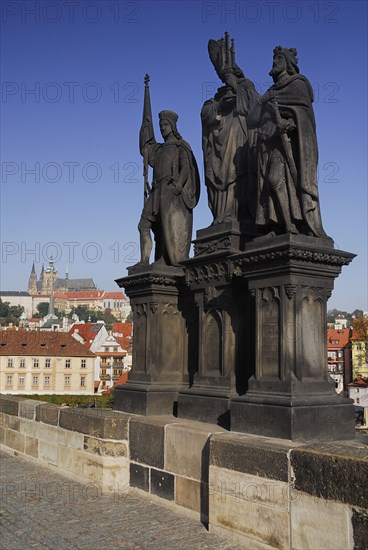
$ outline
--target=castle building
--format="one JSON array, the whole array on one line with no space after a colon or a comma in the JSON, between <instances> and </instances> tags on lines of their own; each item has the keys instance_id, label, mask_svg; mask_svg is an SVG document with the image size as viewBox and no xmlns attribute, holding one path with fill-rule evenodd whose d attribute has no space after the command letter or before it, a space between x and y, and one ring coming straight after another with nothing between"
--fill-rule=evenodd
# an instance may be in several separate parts
<instances>
[{"instance_id":1,"label":"castle building","mask_svg":"<svg viewBox=\"0 0 368 550\"><path fill-rule=\"evenodd\" d=\"M64 279L58 277L58 273L54 266L52 257L51 256L48 267L45 270L43 266L38 280L34 264L33 264L28 283L28 293L32 296L41 294L46 295L51 295L53 290L55 292L82 291L96 290L96 286L92 278L70 279L67 272Z\"/></svg>"}]
</instances>

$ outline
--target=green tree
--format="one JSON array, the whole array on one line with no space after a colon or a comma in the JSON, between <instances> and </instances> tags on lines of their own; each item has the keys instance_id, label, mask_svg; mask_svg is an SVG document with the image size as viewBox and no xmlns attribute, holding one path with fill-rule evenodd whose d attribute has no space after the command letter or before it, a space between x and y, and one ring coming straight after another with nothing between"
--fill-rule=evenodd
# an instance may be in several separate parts
<instances>
[{"instance_id":1,"label":"green tree","mask_svg":"<svg viewBox=\"0 0 368 550\"><path fill-rule=\"evenodd\" d=\"M72 309L68 316L71 319L73 315L77 315L80 321L96 323L99 320L104 320L107 330L111 330L113 326L113 323L117 322L116 317L112 313L111 309L105 309L105 311L101 311L91 310L84 306L78 306Z\"/></svg>"},{"instance_id":2,"label":"green tree","mask_svg":"<svg viewBox=\"0 0 368 550\"><path fill-rule=\"evenodd\" d=\"M352 314L348 313L348 312L336 309L331 309L333 310L328 310L327 315L327 323L334 323L336 318L339 316L341 316L347 320L347 325L349 328L352 324Z\"/></svg>"},{"instance_id":3,"label":"green tree","mask_svg":"<svg viewBox=\"0 0 368 550\"><path fill-rule=\"evenodd\" d=\"M37 318L41 318L45 317L48 313L49 307L49 303L47 302L42 302L37 305L37 313L34 314L34 317Z\"/></svg>"},{"instance_id":4,"label":"green tree","mask_svg":"<svg viewBox=\"0 0 368 550\"><path fill-rule=\"evenodd\" d=\"M10 303L8 302L3 302L0 298L0 317L3 318L9 316L9 309Z\"/></svg>"},{"instance_id":5,"label":"green tree","mask_svg":"<svg viewBox=\"0 0 368 550\"><path fill-rule=\"evenodd\" d=\"M37 310L38 312L34 314L34 318L43 318L48 314L49 310L49 303L47 302L42 302L37 305ZM54 314L58 317L60 317L60 313L59 313L58 309L54 308Z\"/></svg>"},{"instance_id":6,"label":"green tree","mask_svg":"<svg viewBox=\"0 0 368 550\"><path fill-rule=\"evenodd\" d=\"M86 306L82 306L80 305L76 307L72 307L71 311L68 315L69 318L72 318L73 315L77 315L80 320L86 321L88 318L88 310Z\"/></svg>"},{"instance_id":7,"label":"green tree","mask_svg":"<svg viewBox=\"0 0 368 550\"><path fill-rule=\"evenodd\" d=\"M11 323L17 326L19 325L19 320L21 316L24 311L24 307L20 306L10 306L10 302L3 302L0 298L0 323L3 325L7 325Z\"/></svg>"},{"instance_id":8,"label":"green tree","mask_svg":"<svg viewBox=\"0 0 368 550\"><path fill-rule=\"evenodd\" d=\"M355 318L359 318L363 317L363 310L359 309L355 309L351 314L352 317Z\"/></svg>"},{"instance_id":9,"label":"green tree","mask_svg":"<svg viewBox=\"0 0 368 550\"><path fill-rule=\"evenodd\" d=\"M96 322L102 315L103 314L95 311L96 310L91 310L86 307L87 306L80 305L76 307L73 307L71 311L68 315L69 318L72 318L73 315L77 315L80 321L89 322Z\"/></svg>"},{"instance_id":10,"label":"green tree","mask_svg":"<svg viewBox=\"0 0 368 550\"><path fill-rule=\"evenodd\" d=\"M117 322L117 321L116 317L112 314L112 312L110 308L106 308L102 318L105 322L106 328L108 330L112 330L113 326L113 323Z\"/></svg>"}]
</instances>

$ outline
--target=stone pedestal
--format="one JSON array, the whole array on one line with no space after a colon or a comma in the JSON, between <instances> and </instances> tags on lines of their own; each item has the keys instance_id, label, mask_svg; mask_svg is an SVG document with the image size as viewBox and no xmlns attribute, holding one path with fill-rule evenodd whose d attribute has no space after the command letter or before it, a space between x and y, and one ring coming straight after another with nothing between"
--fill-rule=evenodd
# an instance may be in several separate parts
<instances>
[{"instance_id":1,"label":"stone pedestal","mask_svg":"<svg viewBox=\"0 0 368 550\"><path fill-rule=\"evenodd\" d=\"M123 287L130 300L133 312L134 330L133 360L128 382L124 385L115 387L114 408L121 411L145 415L173 414L176 405L178 390L183 381L184 367L187 362L187 349L185 323L179 308L179 290L184 285L184 271L178 268L155 264L138 270L128 270L129 275L116 281L119 287Z\"/></svg>"},{"instance_id":2,"label":"stone pedestal","mask_svg":"<svg viewBox=\"0 0 368 550\"><path fill-rule=\"evenodd\" d=\"M250 379L247 393L231 398L231 430L294 440L303 439L348 439L354 437L354 409L352 400L343 398L336 394L334 384L327 371L326 314L326 304L333 288L333 282L341 271L341 266L349 264L355 255L334 249L331 240L296 235L282 235L278 237L264 237L247 244L245 252L232 257L235 275L245 281L245 286L254 300L255 322L255 374Z\"/></svg>"},{"instance_id":3,"label":"stone pedestal","mask_svg":"<svg viewBox=\"0 0 368 550\"><path fill-rule=\"evenodd\" d=\"M225 255L237 252L244 249L244 233L239 222L226 222L221 224L217 224L197 231L196 238L193 242L194 246L194 251L195 257L201 257L216 254Z\"/></svg>"},{"instance_id":4,"label":"stone pedestal","mask_svg":"<svg viewBox=\"0 0 368 550\"><path fill-rule=\"evenodd\" d=\"M234 265L228 260L230 249L217 252L199 254L185 262L186 281L193 304L188 333L190 363L188 376L184 380L185 384L178 397L178 417L218 424L223 427L229 427L230 396L233 387L235 392L238 368L240 364L244 364L243 357L246 328L245 324L248 296L232 282Z\"/></svg>"}]
</instances>

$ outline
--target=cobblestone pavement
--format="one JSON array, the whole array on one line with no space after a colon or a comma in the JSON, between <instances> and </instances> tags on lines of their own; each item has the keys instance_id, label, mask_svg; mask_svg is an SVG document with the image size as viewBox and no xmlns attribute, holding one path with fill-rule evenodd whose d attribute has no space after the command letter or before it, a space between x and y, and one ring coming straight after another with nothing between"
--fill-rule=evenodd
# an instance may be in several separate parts
<instances>
[{"instance_id":1,"label":"cobblestone pavement","mask_svg":"<svg viewBox=\"0 0 368 550\"><path fill-rule=\"evenodd\" d=\"M240 550L240 546L207 532L202 524L164 506L159 505L135 493L133 488L128 494L102 495L96 484L85 484L74 482L55 471L2 452L0 456L1 484L0 517L1 522L0 541L1 550L21 550L36 549L69 550L73 549L88 550L118 549L135 550L174 550L201 549Z\"/></svg>"}]
</instances>

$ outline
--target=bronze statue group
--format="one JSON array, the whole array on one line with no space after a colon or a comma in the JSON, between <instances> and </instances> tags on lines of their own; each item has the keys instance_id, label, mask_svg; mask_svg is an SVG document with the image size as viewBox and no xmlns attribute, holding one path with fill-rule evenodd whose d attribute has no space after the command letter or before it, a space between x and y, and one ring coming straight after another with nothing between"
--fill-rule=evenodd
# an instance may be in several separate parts
<instances>
[{"instance_id":1,"label":"bronze statue group","mask_svg":"<svg viewBox=\"0 0 368 550\"><path fill-rule=\"evenodd\" d=\"M308 235L314 237L327 237L322 227L317 184L317 169L318 153L313 105L313 91L308 79L299 73L296 49L277 46L273 53L273 64L270 73L274 83L262 97L236 63L234 42L226 32L224 38L208 41L209 55L216 72L223 84L213 98L206 101L201 110L205 182L207 189L209 207L213 216L212 226L238 227L248 240L267 235L271 238L284 233ZM150 78L146 76L144 111L140 135L140 151L144 159L145 191L145 202L139 224L141 259L136 267L148 266L152 247L151 230L155 239L155 263L178 266L189 257L192 229L192 212L199 199L200 183L196 161L188 143L183 140L177 128L178 115L172 111L166 110L159 113L160 129L164 142L157 144L154 135L148 84ZM153 168L152 186L148 182L148 165Z\"/></svg>"}]
</instances>

